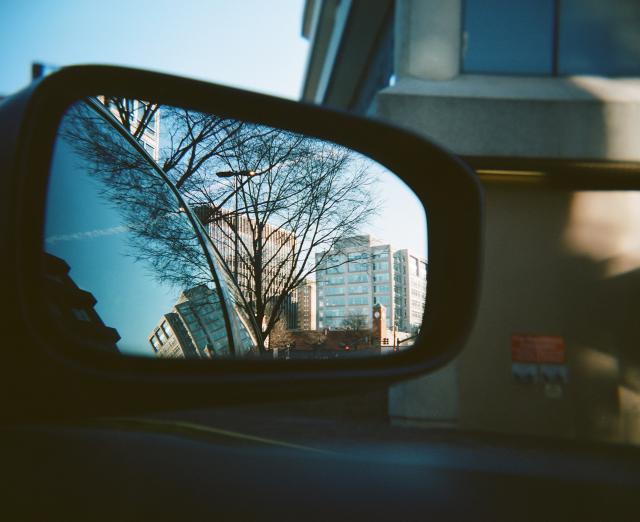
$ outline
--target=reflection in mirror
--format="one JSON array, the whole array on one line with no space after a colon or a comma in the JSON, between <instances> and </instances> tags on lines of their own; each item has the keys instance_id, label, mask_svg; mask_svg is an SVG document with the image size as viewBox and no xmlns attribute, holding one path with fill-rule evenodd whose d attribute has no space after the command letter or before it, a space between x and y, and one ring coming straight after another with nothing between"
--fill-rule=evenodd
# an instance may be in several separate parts
<instances>
[{"instance_id":1,"label":"reflection in mirror","mask_svg":"<svg viewBox=\"0 0 640 522\"><path fill-rule=\"evenodd\" d=\"M345 147L280 129L137 100L99 97L74 104L67 112L59 128L52 161L46 212L43 270L51 315L63 329L97 349L125 354L177 358L238 358L319 359L384 355L411 347L419 331L427 298L427 227L424 206L404 183L381 165Z\"/></svg>"}]
</instances>

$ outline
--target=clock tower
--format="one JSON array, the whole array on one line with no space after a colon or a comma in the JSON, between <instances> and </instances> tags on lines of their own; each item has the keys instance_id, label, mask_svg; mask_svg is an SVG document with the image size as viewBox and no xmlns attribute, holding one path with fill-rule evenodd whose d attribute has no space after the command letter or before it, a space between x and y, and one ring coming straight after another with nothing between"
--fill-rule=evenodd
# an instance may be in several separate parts
<instances>
[{"instance_id":1,"label":"clock tower","mask_svg":"<svg viewBox=\"0 0 640 522\"><path fill-rule=\"evenodd\" d=\"M372 344L380 346L382 344L382 340L386 337L387 330L386 325L386 307L378 303L373 306L372 311Z\"/></svg>"}]
</instances>

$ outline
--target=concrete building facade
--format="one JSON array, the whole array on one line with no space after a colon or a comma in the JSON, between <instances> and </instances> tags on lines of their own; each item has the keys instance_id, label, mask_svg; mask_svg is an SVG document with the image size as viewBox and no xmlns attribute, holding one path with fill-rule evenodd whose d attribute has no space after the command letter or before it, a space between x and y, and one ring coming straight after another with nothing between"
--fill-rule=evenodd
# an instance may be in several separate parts
<instances>
[{"instance_id":1,"label":"concrete building facade","mask_svg":"<svg viewBox=\"0 0 640 522\"><path fill-rule=\"evenodd\" d=\"M633 0L521 0L393 0L368 1L307 0L302 29L311 44L302 96L304 100L366 115L411 129L464 157L476 170L485 190L485 256L477 321L459 358L438 372L390 388L388 411L394 421L475 430L640 443L640 380L630 376L640 374L633 346L638 330L628 318L629 304L637 302L640 252L628 231L640 231L640 217L634 209L637 193L621 192L640 180L640 3ZM555 338L564 351L566 381L552 384L545 378L543 365L535 366L536 379L527 384L514 377L517 360L514 341L522 331L531 333L531 339ZM621 250L589 231L608 229Z\"/></svg>"},{"instance_id":2,"label":"concrete building facade","mask_svg":"<svg viewBox=\"0 0 640 522\"><path fill-rule=\"evenodd\" d=\"M319 268L316 273L317 291L317 329L341 329L358 319L363 322L362 327L372 329L372 307L379 305L385 306L386 329L396 328L402 330L421 324L426 286L426 261L410 254L405 250L394 251L391 245L385 244L369 235L361 235L348 238L336 245L328 254L316 253ZM411 288L422 289L422 301L418 304L418 297L411 301Z\"/></svg>"}]
</instances>

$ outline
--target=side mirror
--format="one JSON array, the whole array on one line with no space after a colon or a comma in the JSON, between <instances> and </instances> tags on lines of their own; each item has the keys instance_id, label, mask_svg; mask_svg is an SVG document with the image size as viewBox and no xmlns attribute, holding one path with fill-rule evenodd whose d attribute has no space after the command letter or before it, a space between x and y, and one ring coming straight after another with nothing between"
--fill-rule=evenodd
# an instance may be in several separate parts
<instances>
[{"instance_id":1,"label":"side mirror","mask_svg":"<svg viewBox=\"0 0 640 522\"><path fill-rule=\"evenodd\" d=\"M481 238L481 192L474 174L461 160L420 137L388 125L316 107L175 77L121 68L84 66L63 69L0 104L0 121L5 137L0 158L3 186L1 227L5 296L5 328L13 347L3 365L14 373L17 387L21 375L37 373L69 401L62 409L79 408L71 390L81 382L92 389L81 402L111 393L129 397L131 408L145 408L154 402L136 392L142 385L171 393L181 404L208 404L217 399L201 392L215 386L238 390L259 389L265 398L275 382L339 382L349 386L363 378L389 380L438 368L456 355L469 331L477 302Z\"/></svg>"}]
</instances>

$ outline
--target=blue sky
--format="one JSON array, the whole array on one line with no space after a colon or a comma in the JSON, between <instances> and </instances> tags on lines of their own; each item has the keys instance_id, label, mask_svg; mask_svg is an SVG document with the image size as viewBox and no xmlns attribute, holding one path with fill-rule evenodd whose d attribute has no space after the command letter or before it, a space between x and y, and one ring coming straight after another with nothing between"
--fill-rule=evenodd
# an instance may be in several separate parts
<instances>
[{"instance_id":1,"label":"blue sky","mask_svg":"<svg viewBox=\"0 0 640 522\"><path fill-rule=\"evenodd\" d=\"M71 0L3 0L0 4L0 58L2 65L0 80L0 94L9 94L29 83L31 61L39 61L59 65L83 63L98 63L134 66L222 83L292 98L299 97L308 44L300 35L304 2L300 0L186 0L181 1L155 0L111 0L107 2Z\"/></svg>"},{"instance_id":2,"label":"blue sky","mask_svg":"<svg viewBox=\"0 0 640 522\"><path fill-rule=\"evenodd\" d=\"M32 61L55 65L94 63L122 65L154 70L296 99L300 96L309 45L301 35L304 0L139 0L135 1L111 0L104 2L91 0L1 0L0 5L0 61L3 67L0 76L0 94L9 94L29 84ZM404 189L402 182L391 182L380 191L386 198L386 213L373 223L379 237L399 248L409 248L417 253L426 252L424 227L418 226L424 217L411 192Z\"/></svg>"},{"instance_id":3,"label":"blue sky","mask_svg":"<svg viewBox=\"0 0 640 522\"><path fill-rule=\"evenodd\" d=\"M2 66L0 77L0 95L10 95L30 82L31 64L35 61L58 66L87 63L122 65L159 71L296 99L300 96L309 45L301 35L304 0L206 0L185 1L151 0L98 2L89 0L1 0L0 5L0 59ZM426 254L426 235L422 210L419 201L394 177L380 187L380 195L385 198L385 213L372 224L376 236L398 248L408 248L419 254Z\"/></svg>"}]
</instances>

